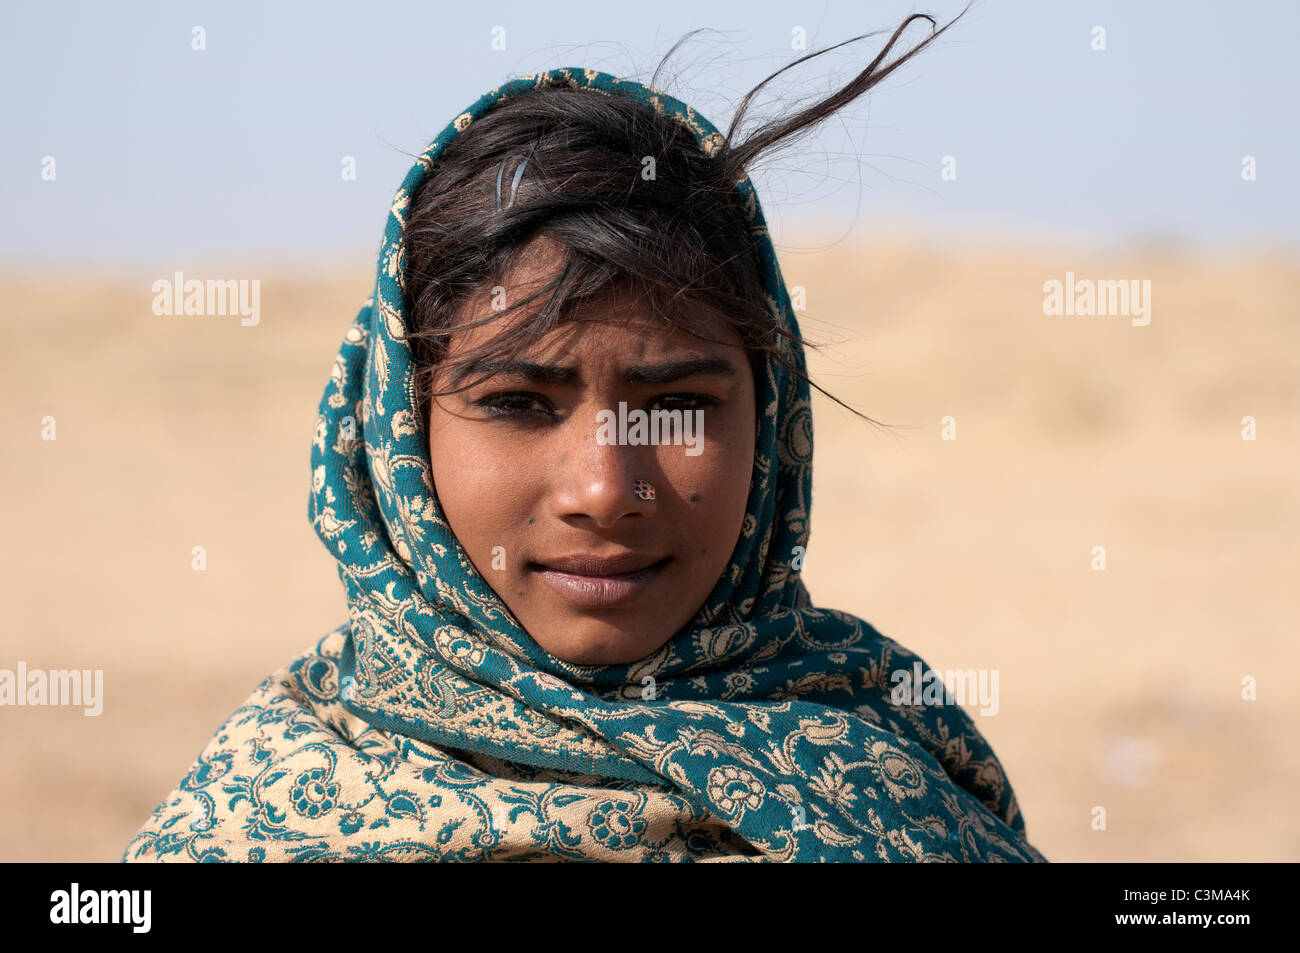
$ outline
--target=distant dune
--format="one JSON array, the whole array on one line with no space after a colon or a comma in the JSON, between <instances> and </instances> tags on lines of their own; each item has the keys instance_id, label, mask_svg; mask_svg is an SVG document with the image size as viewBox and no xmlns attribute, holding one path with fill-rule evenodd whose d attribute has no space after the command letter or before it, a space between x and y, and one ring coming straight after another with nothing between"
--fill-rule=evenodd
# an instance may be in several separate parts
<instances>
[{"instance_id":1,"label":"distant dune","mask_svg":"<svg viewBox=\"0 0 1300 953\"><path fill-rule=\"evenodd\" d=\"M1006 765L1034 842L1051 860L1300 860L1299 767L1289 726L1300 721L1300 599L1300 261L1262 252L1219 261L1159 247L1107 255L1003 246L964 250L899 242L781 255L787 284L804 290L803 332L826 348L808 353L814 381L891 430L879 429L816 397L813 531L804 574L816 604L855 612L941 669L997 669L1001 694L996 715L971 713ZM344 331L370 290L370 269L261 273L260 322L153 314L151 279L25 274L2 266L8 442L0 482L6 505L0 668L103 669L104 713L87 718L79 708L0 708L0 860L113 860L220 724L263 677L347 617L340 582L307 520L308 454L316 406ZM1138 327L1127 315L1044 315L1044 282L1077 279L1151 281L1150 322ZM206 571L191 569L193 547L205 547ZM54 417L56 440L41 439L45 417Z\"/></svg>"}]
</instances>

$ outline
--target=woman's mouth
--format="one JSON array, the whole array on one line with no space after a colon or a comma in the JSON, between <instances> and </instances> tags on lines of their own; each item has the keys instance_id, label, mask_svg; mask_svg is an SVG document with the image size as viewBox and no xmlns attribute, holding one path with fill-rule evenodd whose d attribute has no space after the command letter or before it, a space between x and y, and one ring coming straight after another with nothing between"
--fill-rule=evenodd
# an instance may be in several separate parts
<instances>
[{"instance_id":1,"label":"woman's mouth","mask_svg":"<svg viewBox=\"0 0 1300 953\"><path fill-rule=\"evenodd\" d=\"M667 557L651 562L652 557L632 555L603 559L587 556L568 557L543 563L533 563L529 568L534 572L563 598L575 605L590 609L616 607L633 601L650 589L672 559Z\"/></svg>"}]
</instances>

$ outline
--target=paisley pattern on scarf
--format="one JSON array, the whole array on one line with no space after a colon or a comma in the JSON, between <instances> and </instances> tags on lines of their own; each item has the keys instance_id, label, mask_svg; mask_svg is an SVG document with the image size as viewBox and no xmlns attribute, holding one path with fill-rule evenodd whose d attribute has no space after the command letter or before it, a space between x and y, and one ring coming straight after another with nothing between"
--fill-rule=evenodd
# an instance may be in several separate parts
<instances>
[{"instance_id":1,"label":"paisley pattern on scarf","mask_svg":"<svg viewBox=\"0 0 1300 953\"><path fill-rule=\"evenodd\" d=\"M349 605L349 621L268 678L228 720L126 848L123 860L242 861L287 860L1044 861L1026 839L1024 821L1003 767L968 715L956 704L893 704L890 673L925 663L858 617L813 606L796 568L808 542L813 446L810 387L770 359L755 385L760 419L747 515L728 567L691 623L652 656L626 666L575 666L549 655L532 640L469 560L442 514L432 480L424 422L418 418L403 308L404 227L410 197L449 141L493 107L528 89L551 83L637 100L691 128L706 154L717 152L723 136L696 111L658 90L592 70L558 69L506 83L483 96L443 130L414 165L395 196L380 252L375 289L345 336L315 421L309 514L319 537L336 558ZM799 330L756 195L747 177L737 182L758 247L770 311L788 330ZM791 348L786 357L803 370L803 351Z\"/></svg>"}]
</instances>

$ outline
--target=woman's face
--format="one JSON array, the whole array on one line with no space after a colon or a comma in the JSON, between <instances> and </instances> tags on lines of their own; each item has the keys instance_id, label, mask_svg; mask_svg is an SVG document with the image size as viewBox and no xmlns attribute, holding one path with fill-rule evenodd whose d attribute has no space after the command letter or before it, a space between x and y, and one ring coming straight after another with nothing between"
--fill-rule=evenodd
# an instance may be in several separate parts
<instances>
[{"instance_id":1,"label":"woman's face","mask_svg":"<svg viewBox=\"0 0 1300 953\"><path fill-rule=\"evenodd\" d=\"M434 400L429 421L430 449L435 487L446 518L472 563L538 644L555 657L579 666L633 663L659 649L696 614L729 562L745 516L755 445L754 378L739 336L722 320L701 309L699 331L725 345L669 333L651 322L647 306L613 289L520 355L520 366L505 367L472 388ZM553 270L539 254L520 263L505 286L508 302L523 297ZM691 428L660 426L659 443L632 443L637 412L682 411L674 416ZM541 303L452 336L448 356L487 339ZM459 321L477 320L492 313L492 297L486 293L463 308ZM627 438L619 444L620 404L626 405ZM457 381L441 370L434 384L441 391ZM484 372L470 367L464 380L475 380Z\"/></svg>"}]
</instances>

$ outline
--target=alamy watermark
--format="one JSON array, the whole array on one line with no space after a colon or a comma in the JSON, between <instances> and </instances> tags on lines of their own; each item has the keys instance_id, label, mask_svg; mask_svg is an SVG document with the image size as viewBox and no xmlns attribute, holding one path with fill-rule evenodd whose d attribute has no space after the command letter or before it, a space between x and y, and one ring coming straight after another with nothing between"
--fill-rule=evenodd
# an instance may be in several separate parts
<instances>
[{"instance_id":1,"label":"alamy watermark","mask_svg":"<svg viewBox=\"0 0 1300 953\"><path fill-rule=\"evenodd\" d=\"M891 702L895 705L980 705L980 715L995 715L999 709L998 695L999 669L948 670L941 672L935 669L923 670L920 662L916 662L910 669L898 669L891 672L890 680L894 686L891 692Z\"/></svg>"},{"instance_id":2,"label":"alamy watermark","mask_svg":"<svg viewBox=\"0 0 1300 953\"><path fill-rule=\"evenodd\" d=\"M1064 283L1057 279L1050 279L1044 283L1042 289L1045 294L1043 309L1044 315L1091 316L1132 316L1132 326L1147 326L1151 318L1151 279L1128 279L1108 280L1076 279L1074 272L1067 270Z\"/></svg>"},{"instance_id":3,"label":"alamy watermark","mask_svg":"<svg viewBox=\"0 0 1300 953\"><path fill-rule=\"evenodd\" d=\"M0 706L37 706L82 707L85 716L99 716L103 709L103 670L48 670L34 669L29 671L25 662L20 661L16 670L0 669Z\"/></svg>"},{"instance_id":4,"label":"alamy watermark","mask_svg":"<svg viewBox=\"0 0 1300 953\"><path fill-rule=\"evenodd\" d=\"M260 279L209 279L205 282L198 279L185 279L182 272L176 272L172 279L159 279L153 282L151 290L156 294L151 307L155 315L240 316L242 326L256 326L260 320Z\"/></svg>"},{"instance_id":5,"label":"alamy watermark","mask_svg":"<svg viewBox=\"0 0 1300 953\"><path fill-rule=\"evenodd\" d=\"M605 409L598 412L597 443L601 445L684 445L686 455L694 456L702 454L704 409L682 410L627 411L627 402L620 401L617 410Z\"/></svg>"},{"instance_id":6,"label":"alamy watermark","mask_svg":"<svg viewBox=\"0 0 1300 953\"><path fill-rule=\"evenodd\" d=\"M134 933L148 933L151 928L151 889L115 890L82 890L78 882L73 882L68 890L57 890L51 893L50 922L54 924L129 924Z\"/></svg>"}]
</instances>

